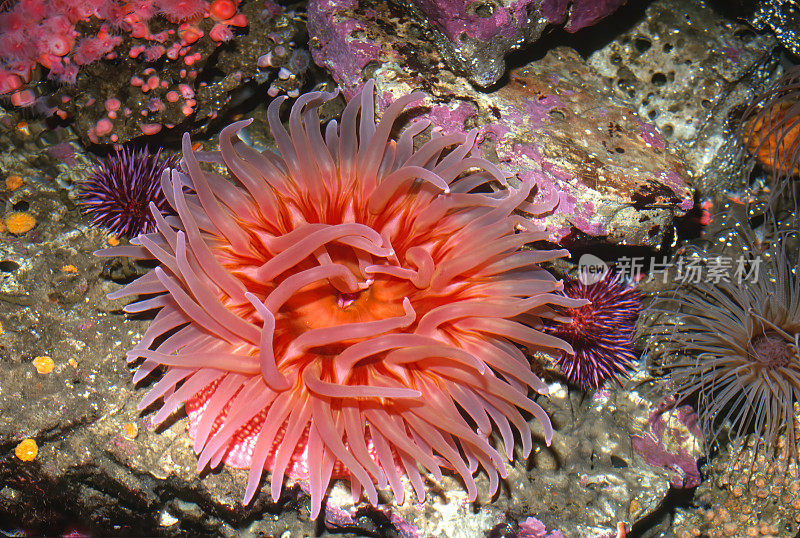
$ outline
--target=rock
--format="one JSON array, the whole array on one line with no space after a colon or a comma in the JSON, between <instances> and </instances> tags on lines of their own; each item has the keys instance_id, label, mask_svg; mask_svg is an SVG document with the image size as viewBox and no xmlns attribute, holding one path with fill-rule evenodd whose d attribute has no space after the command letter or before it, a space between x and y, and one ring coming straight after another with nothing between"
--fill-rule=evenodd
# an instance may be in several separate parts
<instances>
[{"instance_id":1,"label":"rock","mask_svg":"<svg viewBox=\"0 0 800 538\"><path fill-rule=\"evenodd\" d=\"M356 13L359 4L358 0L313 0L308 4L307 18L307 26L309 33L312 56L316 64L328 70L337 82L346 97L352 97L360 88L363 82L361 75L367 65L373 62L378 63L381 56L381 42L377 39L383 35L374 26L378 12L371 8L366 8L363 16ZM384 10L391 9L391 5L381 5ZM394 10L396 18L402 16ZM415 25L419 33L423 30Z\"/></svg>"},{"instance_id":2,"label":"rock","mask_svg":"<svg viewBox=\"0 0 800 538\"><path fill-rule=\"evenodd\" d=\"M505 57L508 53L538 40L550 24L564 24L567 31L574 32L591 25L614 12L626 0L580 0L576 1L558 0L509 0L487 1L451 0L398 0L433 36L433 41L441 54L453 69L462 72L474 83L482 87L492 86L502 77L506 70Z\"/></svg>"},{"instance_id":3,"label":"rock","mask_svg":"<svg viewBox=\"0 0 800 538\"><path fill-rule=\"evenodd\" d=\"M800 54L800 31L797 26L800 19L800 4L795 0L762 0L757 3L754 11L751 16L751 23L757 30L770 29L782 46L796 55Z\"/></svg>"},{"instance_id":4,"label":"rock","mask_svg":"<svg viewBox=\"0 0 800 538\"><path fill-rule=\"evenodd\" d=\"M615 535L621 523L629 530L639 521L655 514L672 486L673 470L651 465L633 449L632 436L648 429L651 413L657 408L662 393L644 373L639 371L618 390L600 390L587 395L553 384L547 410L557 428L557 434L551 447L537 453L522 475L513 496L515 505L528 507L528 514L538 518L550 528L561 530L565 536L582 536ZM693 454L697 457L697 439L691 435L685 442L694 448Z\"/></svg>"},{"instance_id":5,"label":"rock","mask_svg":"<svg viewBox=\"0 0 800 538\"><path fill-rule=\"evenodd\" d=\"M309 5L309 31L316 44L312 50L316 63L329 69L347 96L354 94L366 78L372 77L376 80L379 109L405 93L422 90L427 96L417 115L428 119L444 133L475 128L485 154L513 174L534 175L539 185L539 200L557 193L561 203L555 212L542 218L551 232L551 239L566 245L601 240L617 244L658 247L670 231L673 217L692 207L692 193L686 184L687 172L681 160L673 154L656 128L642 119L609 89L607 80L586 65L575 51L562 47L551 51L543 58L511 73L509 83L489 94L477 90L465 79L446 69L435 49L425 41L418 24L407 20L385 3L362 9L353 1L327 0Z\"/></svg>"},{"instance_id":6,"label":"rock","mask_svg":"<svg viewBox=\"0 0 800 538\"><path fill-rule=\"evenodd\" d=\"M703 455L700 441L704 438L698 424L698 417L690 405L671 408L669 404L664 403L649 414L649 431L643 431L642 435L636 434L631 436L631 446L648 464L663 468L673 473L670 484L675 488L691 488L699 485L702 479L698 466L698 459Z\"/></svg>"},{"instance_id":7,"label":"rock","mask_svg":"<svg viewBox=\"0 0 800 538\"><path fill-rule=\"evenodd\" d=\"M731 117L737 115L737 108L751 99L764 81L774 76L774 64L768 52L775 46L775 40L768 35L757 34L745 24L721 18L714 10L700 3L680 0L657 0L648 7L642 20L629 30L619 35L607 46L591 54L588 60L589 65L608 78L615 97L631 103L639 116L655 124L659 131L672 145L680 150L691 173L693 184L705 194L718 187L733 187L740 180L737 174L739 143L731 133Z\"/></svg>"},{"instance_id":8,"label":"rock","mask_svg":"<svg viewBox=\"0 0 800 538\"><path fill-rule=\"evenodd\" d=\"M431 536L445 538L478 536L494 528L503 529L515 521L520 524L521 537L531 516L552 531L559 530L565 537L616 536L619 528L631 529L634 524L658 512L671 487L691 487L689 481L677 486L680 476L671 466L653 465L634 448L633 437L653 427L662 446L683 454L692 464L697 478L697 458L702 454L700 440L694 427L680 421L691 413L682 412L673 416L658 407L663 392L641 372L619 390L602 390L586 395L555 382L551 385L551 397L539 400L550 416L557 431L551 446L547 448L541 439L527 461L517 451L515 460L508 466L508 477L501 483L500 492L491 498L488 494L488 480L478 474L478 501L469 503L460 480L446 475L440 483L429 477L428 497L424 503L417 503L411 487L404 479L407 500L401 506L390 500L380 507L403 537ZM369 510L362 501L353 505L348 488L340 481L332 488L326 512L338 522L353 520L360 511ZM537 424L530 422L536 436Z\"/></svg>"},{"instance_id":9,"label":"rock","mask_svg":"<svg viewBox=\"0 0 800 538\"><path fill-rule=\"evenodd\" d=\"M473 2L465 0L401 0L401 4L432 34L433 41L442 56L453 69L463 73L478 86L489 87L496 83L506 71L505 57L508 52L539 39L549 22L538 10L539 0L502 0L498 2ZM555 4L551 9L554 21L563 17Z\"/></svg>"},{"instance_id":10,"label":"rock","mask_svg":"<svg viewBox=\"0 0 800 538\"><path fill-rule=\"evenodd\" d=\"M562 0L501 0L489 2L458 0L396 0L398 4L414 17L414 34L430 34L434 45L453 71L462 73L472 82L481 87L492 87L506 72L505 56L510 52L538 40L549 24L564 24L567 31L574 32L591 25L614 12L626 0L581 0L569 2ZM308 24L310 33L325 52L314 56L319 65L325 65L335 75L352 76L356 70L345 73L338 67L345 66L361 69L374 58L381 47L381 41L366 37L373 34L358 12L370 17L388 9L398 21L409 22L404 12L395 9L393 4L361 3L357 0L311 0L308 9ZM341 86L349 88L358 80L337 80Z\"/></svg>"}]
</instances>

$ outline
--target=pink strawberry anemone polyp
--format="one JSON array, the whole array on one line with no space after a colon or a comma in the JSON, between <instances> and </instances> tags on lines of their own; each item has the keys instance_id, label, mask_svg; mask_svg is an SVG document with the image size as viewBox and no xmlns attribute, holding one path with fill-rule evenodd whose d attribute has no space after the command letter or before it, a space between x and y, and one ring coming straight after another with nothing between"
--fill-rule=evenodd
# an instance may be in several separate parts
<instances>
[{"instance_id":1,"label":"pink strawberry anemone polyp","mask_svg":"<svg viewBox=\"0 0 800 538\"><path fill-rule=\"evenodd\" d=\"M142 358L134 377L136 383L156 370L165 372L140 403L141 410L159 401L154 420L158 424L184 404L189 415L199 469L220 464L250 469L243 502L252 501L265 470L271 471L271 495L277 501L285 477L308 479L312 517L317 516L332 477L347 476L355 500L364 492L370 503L377 503L377 487L391 487L398 504L405 498L401 477L405 473L420 500L426 496L419 464L438 478L446 468L461 476L471 500L477 495L473 474L482 466L494 491L505 474L505 463L495 446L502 442L506 458L512 458L516 428L526 457L534 444L523 410L540 421L547 444L553 436L549 418L527 392L548 393L516 343L544 353L571 352L569 344L540 330L543 318L555 316L552 306L575 307L586 303L559 295L562 284L537 264L565 255L565 250L536 250L523 247L547 235L517 209L534 215L553 210L554 199L535 204L527 201L534 184L528 180L510 189L505 174L474 151L475 132L433 136L415 151L413 141L428 125L425 120L409 124L395 140L389 137L404 107L422 97L415 93L394 101L375 124L372 81L344 109L341 125L331 120L322 133L317 108L336 94L312 92L298 98L290 111L288 133L279 120L280 97L269 104L268 119L279 152L255 151L235 136L249 121L236 122L221 131L219 153L195 153L186 134L180 170L164 173L163 189L176 215L163 217L153 208L157 232L138 236L133 246L115 247L100 253L158 260L156 268L110 296L146 296L126 306L127 313L159 309L140 343L128 353L129 362ZM224 164L231 180L201 167L199 160Z\"/></svg>"}]
</instances>

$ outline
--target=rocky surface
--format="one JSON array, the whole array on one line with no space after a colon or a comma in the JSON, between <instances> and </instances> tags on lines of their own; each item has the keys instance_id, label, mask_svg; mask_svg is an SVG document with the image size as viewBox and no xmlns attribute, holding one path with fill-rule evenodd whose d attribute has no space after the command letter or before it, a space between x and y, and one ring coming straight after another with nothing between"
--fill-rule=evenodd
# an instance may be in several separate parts
<instances>
[{"instance_id":1,"label":"rocky surface","mask_svg":"<svg viewBox=\"0 0 800 538\"><path fill-rule=\"evenodd\" d=\"M543 37L545 29L553 25L563 25L570 32L575 32L595 23L614 12L626 0L580 0L568 2L564 0L509 0L487 1L449 0L398 0L400 4L431 34L433 43L452 69L463 73L475 84L482 87L488 87L497 83L506 71L505 57L510 52L534 42Z\"/></svg>"},{"instance_id":2,"label":"rocky surface","mask_svg":"<svg viewBox=\"0 0 800 538\"><path fill-rule=\"evenodd\" d=\"M330 492L325 521L311 522L302 483L287 489L277 504L263 491L248 508L240 505L247 472L224 467L198 475L186 417L180 413L156 431L137 404L153 380L134 386L123 354L140 338L150 318L122 314L122 304L104 297L145 270L121 260L100 260L91 254L111 239L91 226L74 206L74 185L89 164L73 134L10 114L0 116L0 216L22 211L37 219L35 228L19 235L0 230L0 471L0 530L25 535L91 531L105 535L216 536L262 535L288 537L336 534L354 536L521 536L538 525L567 537L615 536L620 528L641 532L653 520L669 521L664 512L674 494L697 484L700 443L688 410L667 411L660 405L666 390L645 373L645 364L622 389L586 394L564 387L557 372L540 359L533 362L552 387L552 397L537 400L550 413L557 431L551 448L541 442L527 462L518 454L498 495L469 503L457 477L428 481L428 502L394 506L388 493L378 508L351 501L346 485L338 481ZM690 169L699 175L711 166L724 132L710 111L701 123L686 121L706 110L731 112L747 92L728 90L742 80L744 66L757 66L753 50L771 43L755 35L747 42L740 26L720 22L711 12L668 0L653 2L646 21L585 62L571 48L557 48L513 71L504 85L489 93L476 90L467 80L450 71L420 24L411 20L396 6L373 3L368 8L353 0L312 0L308 21L315 61L329 70L348 96L369 76L377 79L380 106L413 89L427 95L408 116L427 116L441 133L475 128L482 152L514 174L533 174L540 183L537 201L558 190L562 213L544 216L556 240L572 245L613 243L657 247L667 239L674 219L691 205L692 192L685 184ZM679 508L673 530L695 535L715 522L735 525L740 514L767 513L762 535L796 532L796 495L785 498L745 486L736 464L721 458L700 488L699 509ZM263 109L256 109L248 137L265 147ZM23 439L35 439L39 454L25 462L15 450ZM675 10L689 15L683 33L671 34ZM50 356L54 370L39 374L33 359ZM682 90L693 88L691 104L672 110ZM688 148L689 167L670 149L682 143ZM621 58L615 71L603 71L616 52ZM649 40L649 48L637 54L640 34ZM12 175L23 179L21 187L4 186ZM703 58L701 68L684 64L694 57ZM618 82L630 81L633 95ZM649 118L651 109L668 112ZM704 89L717 75L719 85ZM662 86L656 72L669 79ZM481 476L479 491L488 490Z\"/></svg>"},{"instance_id":3,"label":"rocky surface","mask_svg":"<svg viewBox=\"0 0 800 538\"><path fill-rule=\"evenodd\" d=\"M561 202L556 212L545 217L553 240L567 245L600 239L610 243L659 248L671 226L672 219L692 207L692 192L686 184L687 174L682 161L671 153L664 138L653 125L642 119L609 89L607 80L586 65L575 51L564 47L549 51L545 57L510 73L509 83L490 93L478 92L466 80L446 69L435 49L424 40L418 26L387 6L361 9L356 3L327 0L309 5L309 26L315 62L329 69L346 94L352 95L367 76L375 79L380 107L409 91L422 90L427 96L419 115L427 118L444 133L475 128L485 153L513 174L535 176L542 199L557 193Z\"/></svg>"},{"instance_id":4,"label":"rocky surface","mask_svg":"<svg viewBox=\"0 0 800 538\"><path fill-rule=\"evenodd\" d=\"M777 74L775 60L769 53L776 44L774 37L755 33L752 28L742 23L720 18L719 13L701 3L678 0L657 0L648 7L642 20L629 30L620 34L607 46L591 54L587 63L611 81L609 85L616 97L631 103L639 116L654 124L671 145L680 149L691 174L693 184L704 194L718 187L741 188L741 175L735 172L739 163L739 144L732 132L743 104L748 102L765 82L770 80Z\"/></svg>"}]
</instances>

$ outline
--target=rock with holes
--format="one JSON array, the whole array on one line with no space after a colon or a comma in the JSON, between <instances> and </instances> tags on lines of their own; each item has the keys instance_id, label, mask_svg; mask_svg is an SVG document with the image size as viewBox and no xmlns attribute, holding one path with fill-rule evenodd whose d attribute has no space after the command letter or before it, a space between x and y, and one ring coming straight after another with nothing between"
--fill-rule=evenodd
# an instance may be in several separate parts
<instances>
[{"instance_id":1,"label":"rock with holes","mask_svg":"<svg viewBox=\"0 0 800 538\"><path fill-rule=\"evenodd\" d=\"M551 232L551 239L566 245L603 240L618 244L659 247L670 232L673 218L692 207L692 194L686 183L686 170L680 158L673 154L658 129L631 110L608 86L608 81L586 64L572 48L552 49L544 58L511 72L508 83L489 94L475 89L468 80L447 69L433 43L427 42L419 25L388 6L379 4L364 10L357 3L340 0L319 0L310 3L308 26L314 44L312 51L315 61L330 71L347 96L354 94L366 78L375 77L379 109L405 93L421 90L428 96L413 113L428 116L435 128L444 133L474 129L486 155L512 174L536 178L540 200L557 195L561 203L555 212L541 216Z\"/></svg>"},{"instance_id":2,"label":"rock with holes","mask_svg":"<svg viewBox=\"0 0 800 538\"><path fill-rule=\"evenodd\" d=\"M735 119L737 108L750 99L761 82L772 77L773 66L767 52L776 45L773 37L754 33L751 28L740 22L724 19L712 9L700 3L681 0L658 0L649 6L640 22L589 57L588 63L599 72L610 79L610 87L616 97L631 102L638 115L656 126L666 139L684 150L684 157L694 177L693 183L703 192L718 186L731 186L735 173L738 143L732 134L731 118Z\"/></svg>"}]
</instances>

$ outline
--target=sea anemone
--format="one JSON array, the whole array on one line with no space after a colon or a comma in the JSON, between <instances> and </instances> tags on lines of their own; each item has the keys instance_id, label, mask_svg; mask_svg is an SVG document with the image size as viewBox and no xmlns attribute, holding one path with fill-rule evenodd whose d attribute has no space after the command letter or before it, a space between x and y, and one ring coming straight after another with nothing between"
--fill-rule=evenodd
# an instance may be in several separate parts
<instances>
[{"instance_id":1,"label":"sea anemone","mask_svg":"<svg viewBox=\"0 0 800 538\"><path fill-rule=\"evenodd\" d=\"M777 454L779 435L785 435L793 457L797 457L796 407L800 399L800 287L796 264L792 264L780 244L763 250L757 249L740 234L744 260L748 260L746 279L735 277L715 283L711 280L684 284L673 297L660 299L653 309L668 314L652 327L660 343L654 354L671 374L676 405L689 401L695 404L708 449L721 445L723 432L728 430L728 439L737 445L748 434L755 434L758 447L770 458Z\"/></svg>"},{"instance_id":2,"label":"sea anemone","mask_svg":"<svg viewBox=\"0 0 800 538\"><path fill-rule=\"evenodd\" d=\"M208 3L204 0L159 0L158 3L160 13L171 22L178 23L194 21L202 17L208 8Z\"/></svg>"},{"instance_id":3,"label":"sea anemone","mask_svg":"<svg viewBox=\"0 0 800 538\"><path fill-rule=\"evenodd\" d=\"M800 66L789 70L764 93L756 98L743 114L741 133L744 145L751 157L770 173L772 178L779 181L796 176L800 173Z\"/></svg>"},{"instance_id":4,"label":"sea anemone","mask_svg":"<svg viewBox=\"0 0 800 538\"><path fill-rule=\"evenodd\" d=\"M222 463L250 469L243 502L252 501L264 471L271 470L271 495L277 501L285 476L309 479L312 518L317 516L331 478L348 475L354 499L364 491L371 504L377 503L377 487L391 486L398 503L405 498L400 476L406 474L421 500L426 494L417 462L440 478L442 468L453 469L463 480L471 500L477 496L473 473L482 465L494 490L505 473L504 461L488 436L497 427L508 458L512 458L516 427L526 457L532 447L531 429L520 410L529 412L540 422L547 443L553 431L545 411L528 396L528 388L545 395L548 387L531 371L528 359L513 341L539 352L571 351L568 344L541 331L541 316L552 314L550 304L567 307L585 304L559 294L562 285L538 264L567 254L565 250L525 250L525 244L546 238L545 233L515 209L537 214L553 209L557 197L536 205L526 201L534 185L528 179L515 189L508 188L506 175L472 150L476 132L434 136L414 151L414 139L429 122L412 122L396 140L389 137L401 111L421 95L409 94L390 105L375 125L372 81L344 109L341 125L332 120L321 134L318 108L337 94L315 92L300 96L291 109L288 133L279 120L280 97L268 106L268 121L280 153L254 151L235 135L250 122L241 120L221 130L219 153L194 153L189 136L184 134L181 168L163 176L164 191L177 216L164 218L152 203L156 232L138 236L135 246L108 248L99 254L158 260L160 266L110 296L114 298L149 294L124 310L138 312L160 308L141 341L127 356L131 362L143 357L134 377L136 383L165 365L166 372L139 404L141 409L161 401L153 421L158 424L185 403L200 469ZM225 165L233 182L202 167L199 160Z\"/></svg>"},{"instance_id":5,"label":"sea anemone","mask_svg":"<svg viewBox=\"0 0 800 538\"><path fill-rule=\"evenodd\" d=\"M131 0L125 3L126 6L134 17L140 21L148 21L156 14L158 7L153 0Z\"/></svg>"},{"instance_id":6,"label":"sea anemone","mask_svg":"<svg viewBox=\"0 0 800 538\"><path fill-rule=\"evenodd\" d=\"M89 37L82 39L75 49L73 56L73 61L79 65L85 65L97 61L121 43L122 39L118 36L108 36L104 38L94 37Z\"/></svg>"},{"instance_id":7,"label":"sea anemone","mask_svg":"<svg viewBox=\"0 0 800 538\"><path fill-rule=\"evenodd\" d=\"M63 62L60 57L53 61L49 69L48 78L56 81L60 84L67 86L71 86L76 83L78 74L79 68L76 64Z\"/></svg>"},{"instance_id":8,"label":"sea anemone","mask_svg":"<svg viewBox=\"0 0 800 538\"><path fill-rule=\"evenodd\" d=\"M584 390L600 388L609 378L619 382L621 376L626 376L636 358L633 352L633 336L641 305L640 293L633 287L622 282L619 277L609 272L604 278L596 282L587 284L581 279L566 281L563 292L566 296L576 299L587 299L591 303L563 314L571 318L565 322L555 321L547 325L547 332L568 342L574 350L574 354L563 352L556 355L555 361L567 377L568 381Z\"/></svg>"},{"instance_id":9,"label":"sea anemone","mask_svg":"<svg viewBox=\"0 0 800 538\"><path fill-rule=\"evenodd\" d=\"M153 203L159 212L168 210L167 199L162 191L161 178L163 172L168 168L175 165L176 160L172 158L164 160L160 160L161 150L153 154L146 148L135 150L124 147L108 158L97 163L92 170L90 176L79 184L78 202L95 225L103 227L120 236L133 237L141 233L150 233L157 230L151 213L150 204Z\"/></svg>"}]
</instances>

